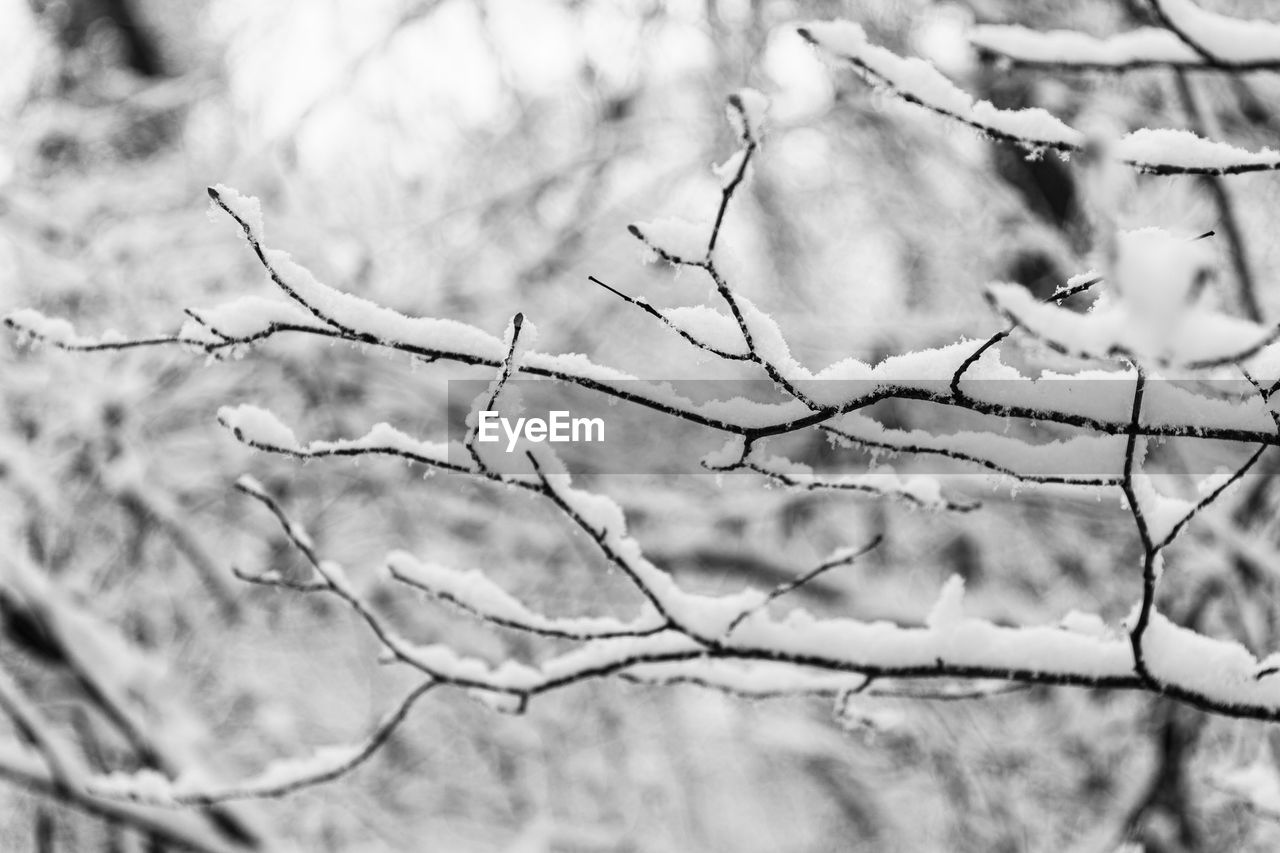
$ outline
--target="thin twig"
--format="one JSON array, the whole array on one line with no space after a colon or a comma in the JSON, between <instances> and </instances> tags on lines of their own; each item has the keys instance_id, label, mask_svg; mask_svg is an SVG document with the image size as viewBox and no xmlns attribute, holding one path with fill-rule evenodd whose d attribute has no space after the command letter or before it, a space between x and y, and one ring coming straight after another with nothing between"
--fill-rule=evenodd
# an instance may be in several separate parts
<instances>
[{"instance_id":1,"label":"thin twig","mask_svg":"<svg viewBox=\"0 0 1280 853\"><path fill-rule=\"evenodd\" d=\"M821 563L809 571L790 581L780 584L770 591L760 603L743 611L731 621L724 633L724 640L745 620L753 614L762 610L769 604L812 581L818 577L834 569L850 565L858 559L877 547L883 540L883 534L878 534L867 544L860 549L835 556Z\"/></svg>"}]
</instances>

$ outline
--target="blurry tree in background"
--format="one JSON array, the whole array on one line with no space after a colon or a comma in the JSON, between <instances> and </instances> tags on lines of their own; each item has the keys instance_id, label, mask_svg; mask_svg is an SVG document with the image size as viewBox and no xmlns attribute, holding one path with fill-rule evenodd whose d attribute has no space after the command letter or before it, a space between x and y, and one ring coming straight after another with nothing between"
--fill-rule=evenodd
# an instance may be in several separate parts
<instances>
[{"instance_id":1,"label":"blurry tree in background","mask_svg":"<svg viewBox=\"0 0 1280 853\"><path fill-rule=\"evenodd\" d=\"M403 460L297 462L250 452L213 417L221 406L265 405L302 436L342 440L385 421L412 435L440 436L466 412L451 407L445 381L518 373L535 355L565 352L647 378L796 378L799 365L863 361L899 391L865 410L898 439L942 441L957 422L906 387L931 378L887 356L944 353L956 364L1007 319L1023 329L998 350L1031 377L1096 332L1068 333L1090 303L1094 276L1061 309L992 289L1000 318L983 302L991 280L1016 281L1044 300L1073 274L1114 262L1100 252L1111 227L1216 231L1221 301L1240 319L1275 320L1274 153L1279 38L1261 24L1215 55L1222 21L1182 1L1054 3L826 0L8 1L0 27L0 276L5 310L34 306L82 327L163 336L176 313L238 318L209 307L248 293L264 270L226 214L239 215L256 241L251 204L227 193L211 225L204 188L224 182L262 200L270 246L284 246L340 290L414 317L446 317L489 331L483 356L445 367L386 357L383 346L330 347L312 335L273 334L246 357L207 363L176 348L106 346L97 356L27 348L11 335L0 350L0 848L58 850L1143 850L1274 849L1280 785L1270 754L1279 532L1271 476L1188 486L1207 470L1152 449L1181 498L1136 492L1146 481L1129 414L1136 374L1156 380L1187 365L1124 342L1135 366L1095 357L1126 380L1120 416L1089 446L1125 450L1106 488L946 479L920 492L932 456L895 459L901 477L865 473L883 448L833 445L830 434L805 432L786 447L822 475L577 477L573 488L541 472L422 480ZM413 665L377 666L377 654L449 646L421 655L438 683L483 677L460 660L535 661L584 642L598 629L568 616L617 613L636 654L682 653L706 616L690 605L686 634L628 622L635 598L620 532L579 487L610 493L655 575L640 574L642 591L674 579L682 595L730 596L741 610L698 648L709 661L781 624L785 605L895 627L887 642L933 642L959 606L999 642L1097 643L1098 658L1058 660L1002 679L982 653L875 678L858 648L829 648L825 674L628 668L632 679L704 681L749 694L811 692L840 698L742 699L694 686L584 682L538 696L520 716L487 707L526 693L418 688ZM1088 168L1075 136L1040 146L1000 138L1006 113L987 126L995 141L915 107L893 93L973 119L918 69L881 55L920 56L998 108L1043 108L1099 140L1150 127L1185 128L1241 148L1212 153L1167 143L1142 152L1172 157L1157 176ZM724 293L773 318L791 347L752 362L662 336L654 312L671 319L716 304L732 320ZM698 266L635 263L634 220L678 216L709 225L719 199L727 205L715 255L724 292ZM443 567L485 566L485 578L560 620L500 632L467 614L421 604L379 571L389 551L420 555L397 565L440 598L538 621ZM1171 548L1156 624L1172 650L1148 669L1126 657L1144 577L1155 580L1163 547L1134 531L1190 507L1197 514ZM1264 386L1227 415L1206 403L1228 443L1275 444ZM1223 645L1181 645L1171 622L1251 653L1244 686L1159 668L1187 649L1233 676L1241 663ZM1230 326L1239 348L1207 360L1265 381L1274 346L1255 326ZM835 65L825 67L796 29L806 19L850 18L866 32L825 45ZM750 176L728 193L709 165L748 145ZM767 132L760 140L749 96L723 121L725 96L749 86L769 95ZM298 452L233 407L222 418L256 444ZM1280 3L1205 2L1213 13L1280 20ZM1056 28L1098 36L1145 32L1128 43L1035 42ZM1238 155L1266 166L1248 178L1203 175ZM84 343L57 326L26 326L72 348ZM1123 173L1123 209L1110 210L1107 182ZM210 355L246 354L228 339L204 340ZM638 226L651 248L683 234ZM1235 49L1274 59L1232 67ZM290 764L319 744L357 743ZM771 600L732 597L744 588L774 590Z\"/></svg>"}]
</instances>

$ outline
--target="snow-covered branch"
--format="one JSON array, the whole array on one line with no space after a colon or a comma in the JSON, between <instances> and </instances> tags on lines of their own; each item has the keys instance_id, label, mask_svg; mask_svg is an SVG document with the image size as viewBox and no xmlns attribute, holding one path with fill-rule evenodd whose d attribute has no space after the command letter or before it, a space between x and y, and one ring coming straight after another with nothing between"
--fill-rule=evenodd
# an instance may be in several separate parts
<instances>
[{"instance_id":1,"label":"snow-covered branch","mask_svg":"<svg viewBox=\"0 0 1280 853\"><path fill-rule=\"evenodd\" d=\"M554 613L501 587L490 568L467 569L393 550L384 558L385 581L418 591L495 629L521 633L520 655L477 657L448 640L425 646L410 639L364 586L354 583L264 486L247 476L236 487L271 512L311 572L306 579L237 571L248 582L331 597L355 615L396 669L412 671L420 681L362 740L271 763L245 781L227 783L167 763L88 779L45 733L19 693L0 680L0 707L35 748L48 784L71 795L171 806L279 796L351 773L375 754L423 696L461 689L500 711L520 712L540 696L595 680L618 679L652 685L689 684L743 696L835 696L850 715L851 697L982 698L1032 685L1067 685L1145 691L1230 717L1280 720L1280 681L1275 660L1175 624L1158 608L1166 550L1280 439L1280 417L1272 399L1280 369L1280 330L1215 311L1202 293L1209 259L1206 244L1153 228L1107 236L1114 246L1103 275L1085 273L1043 302L1018 285L992 283L985 292L996 317L990 337L894 355L872 364L850 357L815 371L794 355L782 327L737 288L720 260L726 216L759 159L768 101L748 89L728 99L738 149L715 171L721 184L705 223L662 218L629 226L655 258L706 279L714 302L663 309L591 277L596 284L675 333L694 350L770 381L773 398L762 403L737 395L697 402L667 383L632 375L580 355L537 351L534 328L517 312L501 336L455 320L406 315L319 281L286 253L269 247L259 203L221 184L208 190L212 204L232 220L277 292L191 310L178 333L130 339L114 332L92 337L30 309L10 313L4 322L25 337L76 352L179 345L215 359L289 333L368 347L421 362L485 367L493 378L474 403L461 442L425 440L382 422L360 437L308 441L266 407L224 404L216 418L244 446L293 459L392 457L551 507L570 535L588 543L592 563L626 580L627 611ZM1009 624L971 614L961 577L951 577L915 621L815 615L795 606L791 593L855 561L880 542L838 552L771 588L713 595L691 592L646 553L616 501L577 482L553 454L521 447L499 466L479 440L481 415L512 403L514 379L544 378L700 427L725 443L702 462L710 471L748 473L791 490L893 499L927 510L970 512L980 507L924 466L941 461L973 479L1052 496L1067 491L1123 502L1142 548L1142 561L1115 569L1133 593L1133 613L1121 627L1073 610L1056 623ZM855 24L818 22L800 29L806 39L901 99L1033 151L1082 152L1086 136L1043 110L1003 110L970 97L926 63L873 46ZM1220 174L1280 169L1276 151L1250 152L1177 130L1140 130L1110 148L1119 160L1146 172ZM1248 457L1232 469L1203 479L1193 499L1159 491L1146 454L1153 437L1232 443ZM1204 40L1144 38L1112 53L1116 68L1165 51L1179 62L1260 61L1261 49L1224 54L1219 31L1182 0L1160 4L1172 33L1188 20ZM769 441L806 432L872 458L869 469L822 472L771 451ZM966 416L966 427L954 430L889 427L871 413L887 400ZM1247 380L1224 394L1163 380L1206 376L1219 367ZM1105 293L1088 314L1064 308L1067 298L1105 284ZM1023 367L1021 344L1064 365L1061 371ZM1048 427L1048 440L1031 440L1035 429ZM877 462L894 455L896 470Z\"/></svg>"},{"instance_id":2,"label":"snow-covered branch","mask_svg":"<svg viewBox=\"0 0 1280 853\"><path fill-rule=\"evenodd\" d=\"M924 60L901 57L869 41L861 27L848 21L806 23L799 31L804 38L828 56L851 66L870 83L898 98L975 129L993 139L1016 144L1035 154L1053 151L1065 156L1085 151L1087 136L1039 107L1019 110L999 109L987 101L977 101ZM1254 153L1223 142L1204 139L1184 130L1142 128L1115 141L1111 151L1118 160L1142 172L1165 175L1174 174L1228 175L1280 169L1280 153L1267 148Z\"/></svg>"},{"instance_id":3,"label":"snow-covered branch","mask_svg":"<svg viewBox=\"0 0 1280 853\"><path fill-rule=\"evenodd\" d=\"M1203 10L1188 0L1147 0L1162 27L1144 27L1103 38L1068 30L1041 32L1019 26L987 25L974 27L969 34L970 42L981 52L1018 66L1066 71L1103 71L1120 72L1146 68L1167 68L1240 72L1280 69L1280 26L1271 21L1237 19Z\"/></svg>"}]
</instances>

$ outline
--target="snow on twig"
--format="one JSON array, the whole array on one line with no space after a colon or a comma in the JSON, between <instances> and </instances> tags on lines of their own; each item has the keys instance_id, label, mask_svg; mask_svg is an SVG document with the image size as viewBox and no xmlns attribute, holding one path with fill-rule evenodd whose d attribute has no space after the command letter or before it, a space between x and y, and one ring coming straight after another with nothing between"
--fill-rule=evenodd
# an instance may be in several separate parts
<instances>
[{"instance_id":1,"label":"snow on twig","mask_svg":"<svg viewBox=\"0 0 1280 853\"><path fill-rule=\"evenodd\" d=\"M995 140L1014 143L1033 152L1051 150L1067 155L1085 150L1086 136L1041 108L1013 110L999 109L987 101L977 101L956 86L929 63L919 59L902 57L869 42L860 25L845 21L807 23L798 30L807 41L834 58L852 66L871 83L906 101L975 129ZM1280 153L1269 149L1252 152L1224 143L1201 138L1188 131L1142 128L1123 137L1112 145L1115 157L1139 171L1156 174L1236 174L1280 169Z\"/></svg>"}]
</instances>

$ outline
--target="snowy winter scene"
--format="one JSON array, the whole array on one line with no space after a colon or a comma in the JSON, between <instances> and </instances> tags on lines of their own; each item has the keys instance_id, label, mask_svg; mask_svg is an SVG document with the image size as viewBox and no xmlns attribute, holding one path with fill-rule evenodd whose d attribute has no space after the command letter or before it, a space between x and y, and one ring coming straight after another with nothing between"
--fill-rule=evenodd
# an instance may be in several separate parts
<instances>
[{"instance_id":1,"label":"snowy winter scene","mask_svg":"<svg viewBox=\"0 0 1280 853\"><path fill-rule=\"evenodd\" d=\"M913 853L1183 853L1280 850L1280 87L1279 0L0 0L0 853Z\"/></svg>"}]
</instances>

